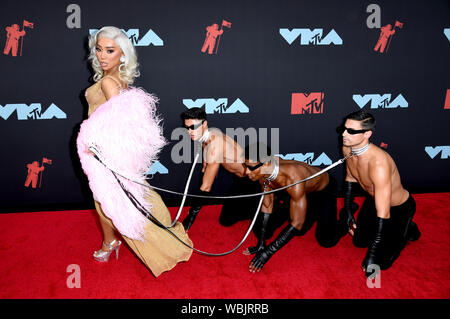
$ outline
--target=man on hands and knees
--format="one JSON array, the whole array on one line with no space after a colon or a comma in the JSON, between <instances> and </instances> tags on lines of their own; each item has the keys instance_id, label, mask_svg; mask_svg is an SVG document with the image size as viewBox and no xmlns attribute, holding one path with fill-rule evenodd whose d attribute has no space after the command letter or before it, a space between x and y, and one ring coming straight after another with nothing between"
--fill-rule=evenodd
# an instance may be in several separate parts
<instances>
[{"instance_id":1,"label":"man on hands and knees","mask_svg":"<svg viewBox=\"0 0 450 319\"><path fill-rule=\"evenodd\" d=\"M243 166L243 149L235 140L215 128L209 128L206 116L205 110L201 108L191 108L181 114L181 118L183 122L183 127L187 129L192 140L200 142L202 147L203 153L202 183L198 195L204 195L208 196L221 166L227 171L233 174L237 180L242 180L234 182L233 186L243 190L240 186L245 182L247 190L251 190L252 185L249 184L247 179L243 179L245 170ZM247 207L257 207L257 201L255 197L236 200L232 203L232 207L228 207L226 202L222 209L222 213L226 208L233 213L232 219L236 221L241 219L250 218ZM188 215L182 222L187 232L190 229L202 207L203 198L194 198Z\"/></svg>"},{"instance_id":2,"label":"man on hands and knees","mask_svg":"<svg viewBox=\"0 0 450 319\"><path fill-rule=\"evenodd\" d=\"M263 216L262 228L258 239L257 246L246 249L243 253L247 255L256 254L250 263L249 272L259 272L272 256L295 236L304 234L310 228L313 221L317 220L316 239L322 247L331 247L337 244L341 236L337 219L337 184L333 177L326 172L314 178L285 189L290 198L290 222L281 232L277 238L267 246L265 244L264 235L267 224L273 215L280 212L273 212L274 193L265 195L263 201L260 212ZM282 159L268 154L268 147L262 143L249 145L245 150L245 162L246 174L251 180L259 182L263 190L270 191L295 183L311 176L320 171L320 169L298 161Z\"/></svg>"},{"instance_id":3,"label":"man on hands and knees","mask_svg":"<svg viewBox=\"0 0 450 319\"><path fill-rule=\"evenodd\" d=\"M359 247L369 247L361 267L367 276L371 275L368 269L370 265L376 265L383 270L388 269L400 254L408 240L413 241L420 237L420 232L416 224L412 221L416 208L415 200L408 191L403 188L398 170L395 163L389 154L375 145L370 144L369 140L375 128L375 118L370 114L361 110L345 116L343 125L340 129L343 140L343 155L352 155L346 162L346 175L344 187L344 207L340 213L340 219L347 221L347 229L353 237L353 243ZM362 206L356 224L353 215L352 190L358 183L367 194L365 201Z\"/></svg>"}]
</instances>

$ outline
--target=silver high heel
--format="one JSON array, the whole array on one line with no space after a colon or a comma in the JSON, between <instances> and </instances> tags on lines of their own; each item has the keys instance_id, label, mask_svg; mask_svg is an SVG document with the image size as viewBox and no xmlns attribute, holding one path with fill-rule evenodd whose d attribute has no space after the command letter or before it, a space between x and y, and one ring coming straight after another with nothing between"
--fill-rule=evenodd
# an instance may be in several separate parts
<instances>
[{"instance_id":1,"label":"silver high heel","mask_svg":"<svg viewBox=\"0 0 450 319\"><path fill-rule=\"evenodd\" d=\"M96 261L101 262L108 262L111 254L114 250L116 253L116 259L118 259L120 247L122 243L119 239L117 246L113 247L117 241L115 238L111 243L107 244L104 241L102 245L109 249L105 251L101 249L97 251L94 252L93 256Z\"/></svg>"}]
</instances>

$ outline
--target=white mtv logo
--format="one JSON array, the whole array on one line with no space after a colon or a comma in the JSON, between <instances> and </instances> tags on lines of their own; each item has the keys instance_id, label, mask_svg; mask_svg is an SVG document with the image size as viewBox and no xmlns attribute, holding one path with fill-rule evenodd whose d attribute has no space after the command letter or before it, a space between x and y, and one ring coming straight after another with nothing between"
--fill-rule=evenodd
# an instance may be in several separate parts
<instances>
[{"instance_id":1,"label":"white mtv logo","mask_svg":"<svg viewBox=\"0 0 450 319\"><path fill-rule=\"evenodd\" d=\"M434 159L440 152L441 154L440 158L443 159L448 159L450 155L450 146L438 146L434 147L430 146L426 146L425 149L426 153L430 156L431 159Z\"/></svg>"},{"instance_id":2,"label":"white mtv logo","mask_svg":"<svg viewBox=\"0 0 450 319\"><path fill-rule=\"evenodd\" d=\"M122 29L135 46L148 46L151 44L154 46L163 46L164 44L163 40L151 29L140 39L139 38L140 33L139 29L130 29L126 31ZM89 31L90 35L94 34L99 30L97 29L89 29Z\"/></svg>"},{"instance_id":3,"label":"white mtv logo","mask_svg":"<svg viewBox=\"0 0 450 319\"><path fill-rule=\"evenodd\" d=\"M145 174L148 175L152 175L157 173L162 174L168 174L168 169L158 161L157 161L153 163L149 169L149 171Z\"/></svg>"},{"instance_id":4,"label":"white mtv logo","mask_svg":"<svg viewBox=\"0 0 450 319\"><path fill-rule=\"evenodd\" d=\"M183 103L188 109L196 107L200 108L204 107L207 114L212 114L217 113L228 114L240 112L241 113L249 113L249 108L243 103L241 99L237 99L228 107L228 98L221 98L217 99L207 98L201 98L196 100L188 99L183 99Z\"/></svg>"},{"instance_id":5,"label":"white mtv logo","mask_svg":"<svg viewBox=\"0 0 450 319\"><path fill-rule=\"evenodd\" d=\"M361 108L365 107L370 101L370 109L385 108L408 108L408 103L402 95L403 94L399 94L391 103L392 94L382 94L384 95L376 94L364 94L366 95L353 94L353 99L357 104Z\"/></svg>"},{"instance_id":6,"label":"white mtv logo","mask_svg":"<svg viewBox=\"0 0 450 319\"><path fill-rule=\"evenodd\" d=\"M20 103L18 104L7 104L4 106L0 106L0 115L5 121L9 118L14 111L16 111L18 120L22 120L35 119L39 120L56 118L59 119L66 119L67 117L66 113L65 113L53 103L42 113L42 107L40 103L32 103L29 105Z\"/></svg>"},{"instance_id":7,"label":"white mtv logo","mask_svg":"<svg viewBox=\"0 0 450 319\"><path fill-rule=\"evenodd\" d=\"M309 152L304 154L302 153L295 153L283 155L279 154L275 155L280 157L285 160L294 160L304 162L310 165L314 166L327 165L327 166L332 164L332 162L330 158L323 152L315 159L314 158L314 152Z\"/></svg>"},{"instance_id":8,"label":"white mtv logo","mask_svg":"<svg viewBox=\"0 0 450 319\"><path fill-rule=\"evenodd\" d=\"M280 34L288 43L290 45L300 36L300 45L307 45L311 44L316 45L328 45L332 44L337 45L342 45L344 40L340 37L333 28L324 38L323 35L323 29L316 29L312 30L305 28L295 28L291 30L284 28L280 28L279 31Z\"/></svg>"}]
</instances>

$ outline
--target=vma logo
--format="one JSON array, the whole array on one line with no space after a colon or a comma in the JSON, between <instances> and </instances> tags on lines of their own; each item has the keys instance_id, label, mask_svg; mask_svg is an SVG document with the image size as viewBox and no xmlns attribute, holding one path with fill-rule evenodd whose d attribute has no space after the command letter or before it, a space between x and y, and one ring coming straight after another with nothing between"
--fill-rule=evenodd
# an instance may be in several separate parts
<instances>
[{"instance_id":1,"label":"vma logo","mask_svg":"<svg viewBox=\"0 0 450 319\"><path fill-rule=\"evenodd\" d=\"M445 28L444 30L444 34L450 42L450 28Z\"/></svg>"},{"instance_id":2,"label":"vma logo","mask_svg":"<svg viewBox=\"0 0 450 319\"><path fill-rule=\"evenodd\" d=\"M330 158L323 152L316 158L315 157L315 153L313 152L309 152L304 154L302 153L295 153L283 155L279 154L276 156L278 156L285 160L294 160L304 162L310 165L315 166L325 165L327 166L332 164L332 162Z\"/></svg>"},{"instance_id":3,"label":"vma logo","mask_svg":"<svg viewBox=\"0 0 450 319\"><path fill-rule=\"evenodd\" d=\"M342 45L344 40L340 37L333 28L324 38L323 35L323 29L316 29L312 30L303 28L295 28L291 30L284 28L280 28L279 31L280 34L290 46L299 36L300 38L300 45L328 45L332 44L337 45Z\"/></svg>"},{"instance_id":4,"label":"vma logo","mask_svg":"<svg viewBox=\"0 0 450 319\"><path fill-rule=\"evenodd\" d=\"M403 94L399 94L392 102L391 99L392 94L382 94L384 95L376 94L368 94L364 95L354 94L353 99L360 108L364 107L370 102L370 109L387 108L408 108L408 103L402 95Z\"/></svg>"},{"instance_id":5,"label":"vma logo","mask_svg":"<svg viewBox=\"0 0 450 319\"><path fill-rule=\"evenodd\" d=\"M149 170L146 174L147 175L153 175L158 173L161 174L168 174L169 172L167 168L158 161L155 161L151 166Z\"/></svg>"},{"instance_id":6,"label":"vma logo","mask_svg":"<svg viewBox=\"0 0 450 319\"><path fill-rule=\"evenodd\" d=\"M164 44L163 40L151 29L140 39L139 38L140 33L139 29L130 29L127 31L123 30L125 29L120 29L124 32L125 32L128 37L132 42L134 46L150 46L151 43L154 46L163 46ZM90 35L91 35L95 34L98 30L99 29L89 29L89 31Z\"/></svg>"},{"instance_id":7,"label":"vma logo","mask_svg":"<svg viewBox=\"0 0 450 319\"><path fill-rule=\"evenodd\" d=\"M312 92L310 93L292 93L291 114L323 114L323 110L324 94L323 92Z\"/></svg>"},{"instance_id":8,"label":"vma logo","mask_svg":"<svg viewBox=\"0 0 450 319\"><path fill-rule=\"evenodd\" d=\"M65 113L53 103L42 113L42 108L40 103L33 103L29 105L23 104L7 104L4 106L0 105L0 115L5 121L9 118L14 111L16 111L18 121L19 120L28 120L30 119L35 120L54 119L52 118L62 119L66 119L67 117L66 113Z\"/></svg>"},{"instance_id":9,"label":"vma logo","mask_svg":"<svg viewBox=\"0 0 450 319\"><path fill-rule=\"evenodd\" d=\"M217 99L209 98L202 98L194 100L188 99L183 99L183 104L189 109L194 107L205 108L205 112L208 114L212 114L217 113L221 114L244 113L249 113L249 108L243 103L241 99L237 98L231 105L228 105L228 98L221 98Z\"/></svg>"},{"instance_id":10,"label":"vma logo","mask_svg":"<svg viewBox=\"0 0 450 319\"><path fill-rule=\"evenodd\" d=\"M441 154L440 159L448 159L450 155L450 146L438 146L434 147L430 146L426 146L425 149L426 153L430 156L431 159L434 159L439 153Z\"/></svg>"}]
</instances>

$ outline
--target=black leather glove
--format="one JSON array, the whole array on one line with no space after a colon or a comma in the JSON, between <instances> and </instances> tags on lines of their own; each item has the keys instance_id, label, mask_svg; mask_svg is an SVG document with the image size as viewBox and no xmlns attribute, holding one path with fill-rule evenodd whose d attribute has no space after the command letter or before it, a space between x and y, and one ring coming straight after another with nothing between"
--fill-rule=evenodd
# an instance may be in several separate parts
<instances>
[{"instance_id":1,"label":"black leather glove","mask_svg":"<svg viewBox=\"0 0 450 319\"><path fill-rule=\"evenodd\" d=\"M202 198L194 197L192 201L192 205L190 209L188 214L182 223L184 227L186 232L190 229L196 218L202 207L201 203L204 199ZM210 192L207 192L199 190L198 194L196 195L208 196Z\"/></svg>"},{"instance_id":2,"label":"black leather glove","mask_svg":"<svg viewBox=\"0 0 450 319\"><path fill-rule=\"evenodd\" d=\"M264 249L265 247L265 235L269 219L271 215L270 213L266 213L261 211L262 220L261 223L261 229L257 237L258 241L256 246L250 247L249 246L248 251L250 254L254 254Z\"/></svg>"},{"instance_id":3,"label":"black leather glove","mask_svg":"<svg viewBox=\"0 0 450 319\"><path fill-rule=\"evenodd\" d=\"M285 245L294 237L300 232L290 224L288 224L281 232L277 238L265 248L257 252L256 256L252 259L251 264L254 268L253 271L260 271L263 267L274 254Z\"/></svg>"},{"instance_id":4,"label":"black leather glove","mask_svg":"<svg viewBox=\"0 0 450 319\"><path fill-rule=\"evenodd\" d=\"M344 184L344 205L339 214L339 221L342 226L344 235L352 228L355 223L356 226L356 220L355 222L354 214L357 210L359 206L358 204L354 202L354 196L353 189L357 184L357 183L345 181Z\"/></svg>"}]
</instances>

